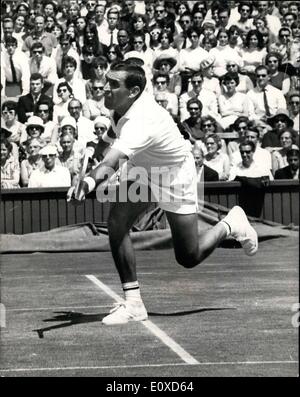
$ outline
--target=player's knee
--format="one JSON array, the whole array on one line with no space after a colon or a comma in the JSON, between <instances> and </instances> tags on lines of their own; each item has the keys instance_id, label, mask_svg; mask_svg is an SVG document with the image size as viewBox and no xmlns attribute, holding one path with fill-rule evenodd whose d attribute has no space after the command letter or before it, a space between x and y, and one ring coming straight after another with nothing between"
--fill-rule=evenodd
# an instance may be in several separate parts
<instances>
[{"instance_id":1,"label":"player's knee","mask_svg":"<svg viewBox=\"0 0 300 397\"><path fill-rule=\"evenodd\" d=\"M176 259L178 263L179 264L185 268L192 268L198 265L199 261L197 256L196 253L190 253L192 254L180 255L176 255Z\"/></svg>"}]
</instances>

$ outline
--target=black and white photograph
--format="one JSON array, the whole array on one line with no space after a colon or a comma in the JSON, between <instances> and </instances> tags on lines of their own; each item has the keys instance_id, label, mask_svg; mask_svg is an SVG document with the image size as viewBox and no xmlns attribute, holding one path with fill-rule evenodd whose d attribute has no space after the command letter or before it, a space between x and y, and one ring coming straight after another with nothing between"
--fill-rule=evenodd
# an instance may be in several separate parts
<instances>
[{"instance_id":1,"label":"black and white photograph","mask_svg":"<svg viewBox=\"0 0 300 397\"><path fill-rule=\"evenodd\" d=\"M299 378L299 192L300 2L291 0L206 0L184 1L148 0L2 0L1 5L1 155L0 246L0 378L94 378L100 381L98 392L123 392L133 395L152 392L201 393L200 380L206 378Z\"/></svg>"}]
</instances>

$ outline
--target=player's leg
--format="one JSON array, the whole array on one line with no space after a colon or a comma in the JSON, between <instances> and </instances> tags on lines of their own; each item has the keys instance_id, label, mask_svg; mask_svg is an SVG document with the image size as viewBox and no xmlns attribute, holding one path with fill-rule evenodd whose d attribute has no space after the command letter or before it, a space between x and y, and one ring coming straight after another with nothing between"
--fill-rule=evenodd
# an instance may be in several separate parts
<instances>
[{"instance_id":1,"label":"player's leg","mask_svg":"<svg viewBox=\"0 0 300 397\"><path fill-rule=\"evenodd\" d=\"M108 227L111 250L114 261L121 281L124 294L125 302L116 306L102 321L105 325L123 324L129 321L139 321L147 319L147 312L141 298L140 290L137 278L136 269L136 262L135 255L129 232L136 219L140 215L146 210L150 203L148 202L132 202L128 201L122 202L118 201L115 203L111 203L110 211L108 221Z\"/></svg>"},{"instance_id":2,"label":"player's leg","mask_svg":"<svg viewBox=\"0 0 300 397\"><path fill-rule=\"evenodd\" d=\"M176 259L178 263L185 267L190 268L195 266L203 261L227 236L226 226L220 223L202 233L198 233L198 218L197 214L179 214L168 212L166 214L170 225Z\"/></svg>"},{"instance_id":3,"label":"player's leg","mask_svg":"<svg viewBox=\"0 0 300 397\"><path fill-rule=\"evenodd\" d=\"M209 229L199 233L197 224L198 222L197 214L180 214L171 212L167 212L167 216L171 229L176 259L182 266L189 267L193 267L202 262L226 237L230 235L240 242L246 254L250 256L256 254L258 247L258 241L256 232L249 222L242 208L235 206L229 212L227 216L213 227Z\"/></svg>"}]
</instances>

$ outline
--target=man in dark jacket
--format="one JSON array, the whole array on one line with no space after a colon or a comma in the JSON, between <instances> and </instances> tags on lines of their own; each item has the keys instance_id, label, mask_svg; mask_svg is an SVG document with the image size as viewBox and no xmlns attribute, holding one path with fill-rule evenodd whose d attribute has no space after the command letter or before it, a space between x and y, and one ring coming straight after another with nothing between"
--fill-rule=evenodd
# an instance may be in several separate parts
<instances>
[{"instance_id":1,"label":"man in dark jacket","mask_svg":"<svg viewBox=\"0 0 300 397\"><path fill-rule=\"evenodd\" d=\"M30 90L29 94L19 97L17 108L18 120L24 124L28 118L34 115L36 104L40 101L49 101L49 103L53 105L51 97L41 93L44 85L43 82L43 76L39 73L33 73L30 78Z\"/></svg>"},{"instance_id":2,"label":"man in dark jacket","mask_svg":"<svg viewBox=\"0 0 300 397\"><path fill-rule=\"evenodd\" d=\"M289 165L283 168L278 169L275 173L275 179L292 179L299 180L299 150L297 149L290 149L287 153L287 161Z\"/></svg>"},{"instance_id":3,"label":"man in dark jacket","mask_svg":"<svg viewBox=\"0 0 300 397\"><path fill-rule=\"evenodd\" d=\"M211 168L203 164L204 155L203 150L195 145L193 149L193 154L197 171L198 178L198 182L219 181L219 176L217 172Z\"/></svg>"}]
</instances>

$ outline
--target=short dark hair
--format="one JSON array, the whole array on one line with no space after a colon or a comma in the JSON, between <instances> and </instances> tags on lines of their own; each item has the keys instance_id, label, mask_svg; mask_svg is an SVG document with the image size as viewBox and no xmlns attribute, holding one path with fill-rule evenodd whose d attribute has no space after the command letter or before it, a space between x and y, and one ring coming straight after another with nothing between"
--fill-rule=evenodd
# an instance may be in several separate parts
<instances>
[{"instance_id":1,"label":"short dark hair","mask_svg":"<svg viewBox=\"0 0 300 397\"><path fill-rule=\"evenodd\" d=\"M119 62L111 66L111 71L122 71L126 72L127 75L124 82L126 88L129 89L133 88L133 87L137 86L139 87L141 92L145 89L146 83L146 78L144 69L138 66L137 66L123 62Z\"/></svg>"},{"instance_id":2,"label":"short dark hair","mask_svg":"<svg viewBox=\"0 0 300 397\"><path fill-rule=\"evenodd\" d=\"M13 44L13 45L17 46L17 40L16 38L12 36L9 36L5 38L5 45Z\"/></svg>"},{"instance_id":3,"label":"short dark hair","mask_svg":"<svg viewBox=\"0 0 300 397\"><path fill-rule=\"evenodd\" d=\"M169 74L162 71L162 72L159 71L154 74L153 78L154 84L158 78L161 77L165 78L167 83L167 86L170 82L170 78Z\"/></svg>"},{"instance_id":4,"label":"short dark hair","mask_svg":"<svg viewBox=\"0 0 300 397\"><path fill-rule=\"evenodd\" d=\"M223 83L224 82L234 80L237 86L238 85L239 85L240 80L238 74L238 73L231 72L227 72L221 79Z\"/></svg>"},{"instance_id":5,"label":"short dark hair","mask_svg":"<svg viewBox=\"0 0 300 397\"><path fill-rule=\"evenodd\" d=\"M248 48L250 43L250 38L255 35L256 36L258 41L258 45L257 45L259 49L265 48L264 47L264 43L263 36L261 32L255 29L251 29L253 30L248 31L245 41L245 45L247 49Z\"/></svg>"},{"instance_id":6,"label":"short dark hair","mask_svg":"<svg viewBox=\"0 0 300 397\"><path fill-rule=\"evenodd\" d=\"M288 149L286 153L286 157L297 156L299 157L300 152L299 149L293 148L289 149Z\"/></svg>"},{"instance_id":7,"label":"short dark hair","mask_svg":"<svg viewBox=\"0 0 300 397\"><path fill-rule=\"evenodd\" d=\"M203 107L203 105L201 101L197 98L193 98L189 99L186 106L187 106L187 110L191 104L197 104L199 106L199 110L202 111Z\"/></svg>"},{"instance_id":8,"label":"short dark hair","mask_svg":"<svg viewBox=\"0 0 300 397\"><path fill-rule=\"evenodd\" d=\"M9 110L14 110L16 113L17 109L17 102L10 100L3 102L1 106L1 110L4 110L6 108Z\"/></svg>"},{"instance_id":9,"label":"short dark hair","mask_svg":"<svg viewBox=\"0 0 300 397\"><path fill-rule=\"evenodd\" d=\"M1 144L4 144L10 154L12 151L12 145L10 141L9 142L7 138L3 138L2 140L1 138Z\"/></svg>"},{"instance_id":10,"label":"short dark hair","mask_svg":"<svg viewBox=\"0 0 300 397\"><path fill-rule=\"evenodd\" d=\"M240 144L239 146L239 150L241 150L242 146L249 146L251 147L251 151L254 152L255 150L255 144L253 142L246 139L244 139Z\"/></svg>"},{"instance_id":11,"label":"short dark hair","mask_svg":"<svg viewBox=\"0 0 300 397\"><path fill-rule=\"evenodd\" d=\"M102 66L106 69L108 65L108 62L106 57L104 56L99 56L95 58L92 62L92 64L91 64L93 68L95 68L99 66L99 65Z\"/></svg>"},{"instance_id":12,"label":"short dark hair","mask_svg":"<svg viewBox=\"0 0 300 397\"><path fill-rule=\"evenodd\" d=\"M43 76L39 73L32 73L30 77L30 81L41 80L42 84L44 81Z\"/></svg>"},{"instance_id":13,"label":"short dark hair","mask_svg":"<svg viewBox=\"0 0 300 397\"><path fill-rule=\"evenodd\" d=\"M73 94L73 90L71 86L65 81L63 81L59 83L57 87L57 92L61 89L59 88L66 87L68 91L69 91L72 96Z\"/></svg>"},{"instance_id":14,"label":"short dark hair","mask_svg":"<svg viewBox=\"0 0 300 397\"><path fill-rule=\"evenodd\" d=\"M42 48L43 52L45 51L45 48L43 44L41 43L43 42L34 42L30 48L31 53L34 49L41 48Z\"/></svg>"},{"instance_id":15,"label":"short dark hair","mask_svg":"<svg viewBox=\"0 0 300 397\"><path fill-rule=\"evenodd\" d=\"M66 56L63 57L62 62L62 71L66 66L67 64L71 64L76 70L77 66L77 63L75 59L71 56L66 55Z\"/></svg>"}]
</instances>

